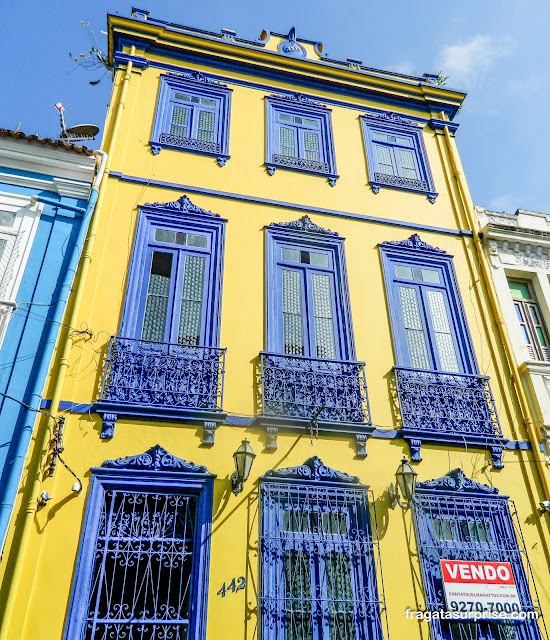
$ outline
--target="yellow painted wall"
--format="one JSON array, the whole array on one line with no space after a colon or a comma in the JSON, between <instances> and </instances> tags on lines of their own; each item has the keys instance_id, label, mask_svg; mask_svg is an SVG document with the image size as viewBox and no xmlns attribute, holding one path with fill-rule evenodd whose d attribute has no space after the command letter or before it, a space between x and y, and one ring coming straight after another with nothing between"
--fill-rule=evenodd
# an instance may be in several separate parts
<instances>
[{"instance_id":1,"label":"yellow painted wall","mask_svg":"<svg viewBox=\"0 0 550 640\"><path fill-rule=\"evenodd\" d=\"M266 451L264 431L258 427L220 426L213 448L201 446L202 427L119 419L112 441L100 440L101 421L96 414L66 414L64 457L84 483L82 496L71 494L72 476L59 464L54 479L46 479L42 485L54 498L37 515L23 560L23 571L8 637L29 640L60 638L64 628L92 466L100 466L104 460L138 454L158 443L174 455L205 466L216 475L207 632L208 640L257 638L258 478L270 469L294 466L315 454L327 465L357 476L372 488L376 506L390 633L393 639L428 639L428 625L405 620L405 608L424 608L420 573L410 511L390 510L387 491L402 456L409 451L402 439L368 439L366 460L357 459L351 438L323 435L311 444L309 436L280 432L277 451ZM423 137L439 197L433 206L424 195L383 189L375 196L369 186L358 110L331 106L339 181L334 189L321 177L280 170L270 177L265 170L264 97L285 85L272 81L273 91L232 85L236 74L226 71L226 83L233 88L231 122L230 161L221 169L214 158L165 149L155 157L148 148L161 71L152 67L140 73L132 73L117 142L111 157L111 170L150 180L156 180L449 229L462 229L466 222L443 137L426 126ZM224 410L243 416L255 413L254 368L264 344L264 225L298 219L304 212L212 196L189 194L193 203L227 218L220 345L227 348ZM76 338L61 399L90 405L98 398L109 337L118 331L139 204L176 201L183 191L124 183L110 177L106 183L94 253L76 326L93 332ZM310 213L311 220L344 236L357 359L365 361L372 420L382 428L395 429L397 424L390 388L394 358L378 243L408 238L414 231L402 227ZM539 489L530 451L505 451L505 470L493 472L486 451L423 446L418 480L440 477L457 466L478 482L492 484L514 499L543 608L550 615L550 585L545 547L549 526L537 510ZM422 240L452 253L480 371L489 376L505 438L526 440L502 347L492 350L491 339L500 344L484 291L478 300L474 283L481 273L468 265L467 252L473 253L472 239L421 231ZM231 493L232 454L246 435L257 455L245 492L236 497ZM18 532L29 497L25 475L2 566L4 597L17 556ZM222 598L216 594L223 583L241 575L247 576L247 589ZM341 94L323 94L303 88L304 93L322 101L324 96L346 101ZM45 395L48 399L56 380L56 362ZM366 111L382 104L352 100ZM28 461L31 469L40 452ZM204 72L222 73L202 66Z\"/></svg>"}]
</instances>

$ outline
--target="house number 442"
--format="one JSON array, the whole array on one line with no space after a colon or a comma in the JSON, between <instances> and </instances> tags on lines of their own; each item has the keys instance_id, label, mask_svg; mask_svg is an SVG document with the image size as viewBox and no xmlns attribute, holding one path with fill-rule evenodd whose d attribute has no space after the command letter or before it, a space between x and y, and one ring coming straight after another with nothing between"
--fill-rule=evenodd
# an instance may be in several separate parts
<instances>
[{"instance_id":1,"label":"house number 442","mask_svg":"<svg viewBox=\"0 0 550 640\"><path fill-rule=\"evenodd\" d=\"M234 592L234 593L245 588L246 584L246 579L243 575L242 577L232 579L231 583L227 587L225 581L221 588L217 593L217 595L222 595L220 596L225 597L226 593L230 591Z\"/></svg>"}]
</instances>

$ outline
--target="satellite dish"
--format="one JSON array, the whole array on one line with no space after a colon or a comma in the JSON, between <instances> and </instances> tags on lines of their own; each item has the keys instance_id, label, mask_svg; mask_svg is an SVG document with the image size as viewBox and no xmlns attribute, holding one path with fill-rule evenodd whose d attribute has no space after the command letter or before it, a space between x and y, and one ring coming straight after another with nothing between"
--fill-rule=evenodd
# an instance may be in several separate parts
<instances>
[{"instance_id":1,"label":"satellite dish","mask_svg":"<svg viewBox=\"0 0 550 640\"><path fill-rule=\"evenodd\" d=\"M93 140L99 131L97 126L90 124L77 125L66 129L63 113L64 114L65 109L61 103L57 103L55 107L60 116L61 132L59 138L65 141L72 142L76 141Z\"/></svg>"},{"instance_id":2,"label":"satellite dish","mask_svg":"<svg viewBox=\"0 0 550 640\"><path fill-rule=\"evenodd\" d=\"M96 136L99 131L99 127L91 124L84 124L71 127L65 130L65 135L62 133L61 137L64 137L72 139L93 138Z\"/></svg>"}]
</instances>

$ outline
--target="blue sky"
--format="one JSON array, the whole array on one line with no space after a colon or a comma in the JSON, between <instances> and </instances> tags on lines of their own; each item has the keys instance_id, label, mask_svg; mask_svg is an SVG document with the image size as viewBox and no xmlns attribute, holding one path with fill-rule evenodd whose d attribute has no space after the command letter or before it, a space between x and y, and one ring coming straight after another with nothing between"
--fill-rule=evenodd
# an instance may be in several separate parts
<instances>
[{"instance_id":1,"label":"blue sky","mask_svg":"<svg viewBox=\"0 0 550 640\"><path fill-rule=\"evenodd\" d=\"M456 137L474 202L489 208L514 212L518 207L550 213L550 130L542 125L548 116L549 0L478 0L406 2L402 0L381 2L377 0L280 0L276 2L205 0L193 3L170 0L139 0L138 8L149 9L154 17L216 31L223 27L232 28L242 37L255 39L263 29L285 33L294 25L299 36L322 41L331 58L359 58L368 66L417 74L441 71L450 77L447 85L468 91L468 97L456 120L461 124ZM26 0L25 4L0 0L0 49L3 61L1 75L4 97L0 103L0 128L14 128L20 123L22 132L55 138L59 132L58 117L53 105L60 100L65 105L68 125L89 122L102 127L112 84L108 74L98 86L88 84L103 74L78 68L69 56L89 49L89 36L81 21L91 24L99 48L105 48L106 13L130 14L132 3L91 0Z\"/></svg>"}]
</instances>

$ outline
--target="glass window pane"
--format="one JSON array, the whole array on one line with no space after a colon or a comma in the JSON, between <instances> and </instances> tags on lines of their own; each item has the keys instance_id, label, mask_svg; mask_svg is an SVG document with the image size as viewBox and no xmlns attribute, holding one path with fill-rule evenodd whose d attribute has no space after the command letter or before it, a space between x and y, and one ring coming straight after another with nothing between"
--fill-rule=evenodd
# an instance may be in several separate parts
<instances>
[{"instance_id":1,"label":"glass window pane","mask_svg":"<svg viewBox=\"0 0 550 640\"><path fill-rule=\"evenodd\" d=\"M412 146L412 142L409 138L397 137L397 143L401 145L408 146Z\"/></svg>"},{"instance_id":2,"label":"glass window pane","mask_svg":"<svg viewBox=\"0 0 550 640\"><path fill-rule=\"evenodd\" d=\"M399 149L399 153L402 171L404 177L411 179L417 179L417 174L415 161L413 152L409 150Z\"/></svg>"},{"instance_id":3,"label":"glass window pane","mask_svg":"<svg viewBox=\"0 0 550 640\"><path fill-rule=\"evenodd\" d=\"M436 283L440 283L440 276L438 270L425 269L421 269L422 276L422 280L426 282Z\"/></svg>"},{"instance_id":4,"label":"glass window pane","mask_svg":"<svg viewBox=\"0 0 550 640\"><path fill-rule=\"evenodd\" d=\"M315 252L309 252L310 260L310 264L318 266L329 267L329 256L326 254Z\"/></svg>"},{"instance_id":5,"label":"glass window pane","mask_svg":"<svg viewBox=\"0 0 550 640\"><path fill-rule=\"evenodd\" d=\"M320 161L319 146L319 141L318 134L310 132L304 132L304 145L305 157L307 160Z\"/></svg>"},{"instance_id":6,"label":"glass window pane","mask_svg":"<svg viewBox=\"0 0 550 640\"><path fill-rule=\"evenodd\" d=\"M397 277L401 278L410 279L412 280L413 278L412 268L409 266L402 265L396 264L395 267L395 272Z\"/></svg>"},{"instance_id":7,"label":"glass window pane","mask_svg":"<svg viewBox=\"0 0 550 640\"><path fill-rule=\"evenodd\" d=\"M214 131L215 115L213 112L201 110L199 113L198 128L197 135L197 139L201 141L212 142L214 138Z\"/></svg>"},{"instance_id":8,"label":"glass window pane","mask_svg":"<svg viewBox=\"0 0 550 640\"><path fill-rule=\"evenodd\" d=\"M332 301L330 275L322 274L312 274L313 301L315 326L317 349L317 357L321 358L336 359L336 354L334 328L334 324L332 312Z\"/></svg>"},{"instance_id":9,"label":"glass window pane","mask_svg":"<svg viewBox=\"0 0 550 640\"><path fill-rule=\"evenodd\" d=\"M542 328L540 327L536 327L536 330L539 341L541 345L541 346L546 347L547 345Z\"/></svg>"},{"instance_id":10,"label":"glass window pane","mask_svg":"<svg viewBox=\"0 0 550 640\"><path fill-rule=\"evenodd\" d=\"M299 550L285 550L284 555L285 600L286 640L313 640L313 618L311 612L312 605L311 601L312 597L310 554L300 548Z\"/></svg>"},{"instance_id":11,"label":"glass window pane","mask_svg":"<svg viewBox=\"0 0 550 640\"><path fill-rule=\"evenodd\" d=\"M0 211L0 226L7 227L11 227L13 226L15 221L16 215L15 213L6 212L4 211Z\"/></svg>"},{"instance_id":12,"label":"glass window pane","mask_svg":"<svg viewBox=\"0 0 550 640\"><path fill-rule=\"evenodd\" d=\"M434 534L437 539L442 540L453 541L457 540L457 532L455 522L449 520L445 518L434 518L433 520Z\"/></svg>"},{"instance_id":13,"label":"glass window pane","mask_svg":"<svg viewBox=\"0 0 550 640\"><path fill-rule=\"evenodd\" d=\"M0 260L1 260L7 244L7 239L0 238Z\"/></svg>"},{"instance_id":14,"label":"glass window pane","mask_svg":"<svg viewBox=\"0 0 550 640\"><path fill-rule=\"evenodd\" d=\"M196 103L196 104L200 103L200 98L197 96L191 96L191 103Z\"/></svg>"},{"instance_id":15,"label":"glass window pane","mask_svg":"<svg viewBox=\"0 0 550 640\"><path fill-rule=\"evenodd\" d=\"M190 102L191 100L191 96L187 94L177 93L174 94L175 99L187 102Z\"/></svg>"},{"instance_id":16,"label":"glass window pane","mask_svg":"<svg viewBox=\"0 0 550 640\"><path fill-rule=\"evenodd\" d=\"M531 297L528 284L524 282L519 282L508 280L509 287L513 298L531 300Z\"/></svg>"},{"instance_id":17,"label":"glass window pane","mask_svg":"<svg viewBox=\"0 0 550 640\"><path fill-rule=\"evenodd\" d=\"M433 328L435 333L435 338L441 367L444 371L453 372L459 372L459 367L447 311L445 304L444 295L441 291L428 290L427 295Z\"/></svg>"},{"instance_id":18,"label":"glass window pane","mask_svg":"<svg viewBox=\"0 0 550 640\"><path fill-rule=\"evenodd\" d=\"M188 137L188 129L189 109L176 106L173 109L171 118L170 133L172 135L180 137Z\"/></svg>"},{"instance_id":19,"label":"glass window pane","mask_svg":"<svg viewBox=\"0 0 550 640\"><path fill-rule=\"evenodd\" d=\"M295 143L294 130L290 128L286 127L280 127L280 154L284 156L291 157L296 157L295 148Z\"/></svg>"},{"instance_id":20,"label":"glass window pane","mask_svg":"<svg viewBox=\"0 0 550 640\"><path fill-rule=\"evenodd\" d=\"M208 98L201 98L201 104L205 106L214 107L216 106L216 101Z\"/></svg>"},{"instance_id":21,"label":"glass window pane","mask_svg":"<svg viewBox=\"0 0 550 640\"><path fill-rule=\"evenodd\" d=\"M300 272L283 269L282 273L283 303L283 331L284 353L295 355L304 355L304 339L303 322L302 299L302 284Z\"/></svg>"},{"instance_id":22,"label":"glass window pane","mask_svg":"<svg viewBox=\"0 0 550 640\"><path fill-rule=\"evenodd\" d=\"M152 260L151 269L147 293L146 306L144 316L142 334L142 339L161 342L164 341L167 321L168 304L170 293L171 278L173 255L169 253L154 251Z\"/></svg>"},{"instance_id":23,"label":"glass window pane","mask_svg":"<svg viewBox=\"0 0 550 640\"><path fill-rule=\"evenodd\" d=\"M373 132L373 139L376 140L387 141L388 138L387 135L379 132L375 132L374 134Z\"/></svg>"},{"instance_id":24,"label":"glass window pane","mask_svg":"<svg viewBox=\"0 0 550 640\"><path fill-rule=\"evenodd\" d=\"M410 359L412 367L423 369L431 369L431 364L428 355L426 341L422 319L417 296L417 292L416 288L400 286L399 293Z\"/></svg>"},{"instance_id":25,"label":"glass window pane","mask_svg":"<svg viewBox=\"0 0 550 640\"><path fill-rule=\"evenodd\" d=\"M202 308L206 256L185 256L183 284L178 335L178 343L183 344L196 345L200 344Z\"/></svg>"},{"instance_id":26,"label":"glass window pane","mask_svg":"<svg viewBox=\"0 0 550 640\"><path fill-rule=\"evenodd\" d=\"M302 118L297 116L294 116L294 122L297 124L302 124Z\"/></svg>"},{"instance_id":27,"label":"glass window pane","mask_svg":"<svg viewBox=\"0 0 550 640\"><path fill-rule=\"evenodd\" d=\"M300 251L296 249L282 248L281 253L282 260L298 263L300 262Z\"/></svg>"},{"instance_id":28,"label":"glass window pane","mask_svg":"<svg viewBox=\"0 0 550 640\"><path fill-rule=\"evenodd\" d=\"M187 234L187 245L196 247L205 248L207 247L207 236L200 234Z\"/></svg>"},{"instance_id":29,"label":"glass window pane","mask_svg":"<svg viewBox=\"0 0 550 640\"><path fill-rule=\"evenodd\" d=\"M319 121L313 119L305 118L303 120L303 124L308 126L318 128L319 126Z\"/></svg>"},{"instance_id":30,"label":"glass window pane","mask_svg":"<svg viewBox=\"0 0 550 640\"><path fill-rule=\"evenodd\" d=\"M170 243L175 243L175 239L176 235L175 231L164 229L155 229L155 240L159 242Z\"/></svg>"},{"instance_id":31,"label":"glass window pane","mask_svg":"<svg viewBox=\"0 0 550 640\"><path fill-rule=\"evenodd\" d=\"M394 175L394 170L390 152L389 148L381 145L375 145L378 163L378 172L388 175Z\"/></svg>"},{"instance_id":32,"label":"glass window pane","mask_svg":"<svg viewBox=\"0 0 550 640\"><path fill-rule=\"evenodd\" d=\"M185 245L186 243L186 235L188 234L181 232L177 232L176 235L176 244L181 245Z\"/></svg>"},{"instance_id":33,"label":"glass window pane","mask_svg":"<svg viewBox=\"0 0 550 640\"><path fill-rule=\"evenodd\" d=\"M287 114L279 114L279 120L285 122L293 122L293 118L291 115Z\"/></svg>"}]
</instances>

